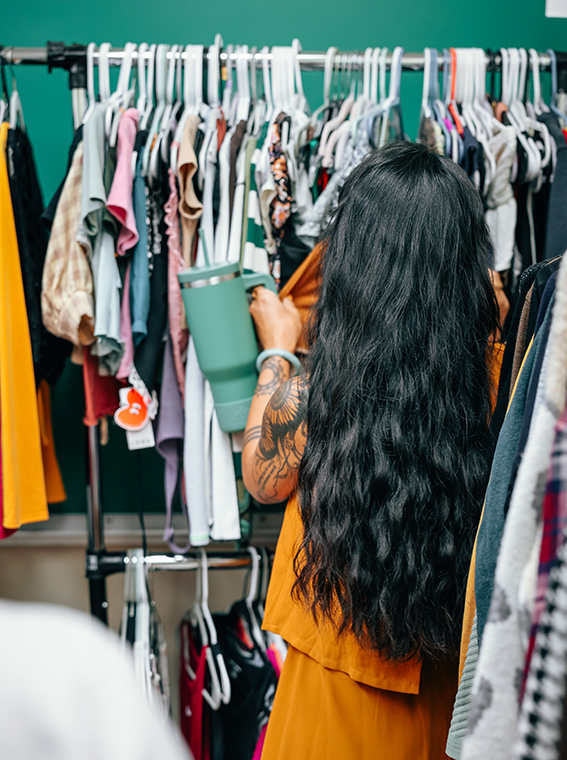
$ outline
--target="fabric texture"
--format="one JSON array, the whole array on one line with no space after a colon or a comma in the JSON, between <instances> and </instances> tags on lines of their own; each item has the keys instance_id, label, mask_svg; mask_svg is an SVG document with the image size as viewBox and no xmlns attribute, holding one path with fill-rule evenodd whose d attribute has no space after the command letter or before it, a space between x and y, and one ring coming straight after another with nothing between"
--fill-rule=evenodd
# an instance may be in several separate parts
<instances>
[{"instance_id":1,"label":"fabric texture","mask_svg":"<svg viewBox=\"0 0 567 760\"><path fill-rule=\"evenodd\" d=\"M56 455L54 438L52 426L50 387L44 379L37 390L38 408L38 414L40 429L42 456L47 500L49 504L64 502L67 497Z\"/></svg>"},{"instance_id":2,"label":"fabric texture","mask_svg":"<svg viewBox=\"0 0 567 760\"><path fill-rule=\"evenodd\" d=\"M521 585L522 577L537 544L537 525L540 517L556 422L565 409L567 386L567 267L562 265L559 272L551 332L547 349L547 368L541 402L536 407L523 458L519 468L505 527L495 575L490 614L482 641L473 689L473 697L462 755L463 760L498 758L504 760L512 755L512 747L518 716L518 691L528 640L531 611L527 612Z\"/></svg>"},{"instance_id":3,"label":"fabric texture","mask_svg":"<svg viewBox=\"0 0 567 760\"><path fill-rule=\"evenodd\" d=\"M342 671L328 668L292 646L285 660L267 730L262 756L262 760L312 760L319 757L329 760L445 760L445 745L456 684L456 663L434 664L426 660L422 671L419 695L387 691L355 681Z\"/></svg>"},{"instance_id":4,"label":"fabric texture","mask_svg":"<svg viewBox=\"0 0 567 760\"><path fill-rule=\"evenodd\" d=\"M51 760L75 760L83 758L114 760L190 760L190 754L185 747L177 729L171 724L163 722L144 696L138 685L131 656L120 644L115 634L86 614L57 606L0 601L0 648L12 654L2 662L2 687L0 691L0 757Z\"/></svg>"},{"instance_id":5,"label":"fabric texture","mask_svg":"<svg viewBox=\"0 0 567 760\"><path fill-rule=\"evenodd\" d=\"M186 267L191 266L195 232L200 218L203 212L203 205L196 195L194 185L194 177L198 167L197 158L195 154L194 146L199 120L198 115L192 115L186 120L182 141L180 145L178 157L179 191L179 216L182 232L183 259Z\"/></svg>"},{"instance_id":6,"label":"fabric texture","mask_svg":"<svg viewBox=\"0 0 567 760\"><path fill-rule=\"evenodd\" d=\"M76 239L81 213L81 200L83 145L81 142L74 153L72 164L63 189L53 223L44 265L41 298L43 322L50 332L71 342L75 345L91 345L94 341L94 312L93 279L90 265L84 250Z\"/></svg>"},{"instance_id":7,"label":"fabric texture","mask_svg":"<svg viewBox=\"0 0 567 760\"><path fill-rule=\"evenodd\" d=\"M278 541L266 603L263 628L279 635L296 649L307 655L325 668L345 673L354 681L378 689L409 694L419 694L422 663L417 656L403 663L394 663L361 646L352 634L346 634L338 640L332 626L328 623L316 624L311 614L299 603L292 599L292 589L295 578L293 563L296 544L301 534L302 524L295 494L288 503L280 536Z\"/></svg>"},{"instance_id":8,"label":"fabric texture","mask_svg":"<svg viewBox=\"0 0 567 760\"><path fill-rule=\"evenodd\" d=\"M121 224L116 247L118 254L123 256L129 250L135 246L139 238L133 206L132 193L133 189L132 158L140 115L136 108L130 108L121 116L118 128L117 143L117 164L107 202L107 209Z\"/></svg>"},{"instance_id":9,"label":"fabric texture","mask_svg":"<svg viewBox=\"0 0 567 760\"><path fill-rule=\"evenodd\" d=\"M71 344L49 333L43 324L41 310L41 287L48 240L47 228L41 222L43 204L31 144L26 134L19 127L8 132L7 143L10 190L17 236L35 375L37 387L44 378L52 384L58 380L63 371L66 358L71 354Z\"/></svg>"},{"instance_id":10,"label":"fabric texture","mask_svg":"<svg viewBox=\"0 0 567 760\"><path fill-rule=\"evenodd\" d=\"M567 662L567 633L565 625L567 618L567 545L564 540L558 550L556 562L550 573L545 599L545 608L542 614L527 682L526 692L522 703L515 742L512 755L515 760L555 760L564 756L560 748L566 698Z\"/></svg>"},{"instance_id":11,"label":"fabric texture","mask_svg":"<svg viewBox=\"0 0 567 760\"><path fill-rule=\"evenodd\" d=\"M555 430L555 440L547 480L546 492L543 503L542 526L542 538L539 559L537 585L532 614L529 642L524 665L524 675L520 696L523 698L536 636L545 606L545 598L549 582L550 573L557 562L558 551L564 542L567 528L567 412L564 412L558 421Z\"/></svg>"},{"instance_id":12,"label":"fabric texture","mask_svg":"<svg viewBox=\"0 0 567 760\"><path fill-rule=\"evenodd\" d=\"M168 245L168 306L169 328L175 365L175 371L180 390L183 397L185 382L185 364L188 340L188 332L187 328L181 290L177 275L187 267L182 253L179 226L177 186L173 172L169 168L169 184L170 194L165 207L165 220Z\"/></svg>"},{"instance_id":13,"label":"fabric texture","mask_svg":"<svg viewBox=\"0 0 567 760\"><path fill-rule=\"evenodd\" d=\"M130 287L130 304L133 340L136 347L147 334L147 326L150 304L150 275L148 257L148 238L146 209L147 199L147 190L144 177L142 175L143 152L139 152L133 184L133 208L138 236L138 241L134 247L133 252ZM144 136L143 132L138 132L138 139Z\"/></svg>"},{"instance_id":14,"label":"fabric texture","mask_svg":"<svg viewBox=\"0 0 567 760\"><path fill-rule=\"evenodd\" d=\"M156 438L156 449L165 460L165 482L166 524L164 532L164 541L169 543L171 550L177 553L185 553L190 547L190 542L184 547L179 547L174 541L173 516L174 500L177 493L188 523L187 511L181 486L183 458L184 420L183 402L176 375L171 336L167 343L164 353L159 414Z\"/></svg>"},{"instance_id":15,"label":"fabric texture","mask_svg":"<svg viewBox=\"0 0 567 760\"><path fill-rule=\"evenodd\" d=\"M8 123L2 123L0 130L0 381L1 437L3 512L3 527L10 529L19 528L22 524L47 520L49 516L48 511L42 457L34 369L15 225L12 209L8 174L5 157Z\"/></svg>"}]
</instances>

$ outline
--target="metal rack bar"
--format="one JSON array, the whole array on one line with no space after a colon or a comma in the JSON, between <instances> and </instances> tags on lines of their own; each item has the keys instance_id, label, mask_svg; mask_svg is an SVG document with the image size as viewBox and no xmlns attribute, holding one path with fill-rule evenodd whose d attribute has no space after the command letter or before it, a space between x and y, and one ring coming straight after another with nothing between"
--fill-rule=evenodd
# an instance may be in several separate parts
<instances>
[{"instance_id":1,"label":"metal rack bar","mask_svg":"<svg viewBox=\"0 0 567 760\"><path fill-rule=\"evenodd\" d=\"M48 52L46 47L4 47L0 52L0 56L6 63L18 65L48 65ZM308 71L324 71L326 52L299 52L298 57L301 69ZM402 59L402 67L404 71L421 71L424 67L424 54L420 52L406 52ZM358 51L337 51L337 57L340 61L340 56L348 56L350 63L362 68L364 58L363 52ZM124 56L124 50L120 48L114 48L109 51L109 64L117 67ZM255 59L258 64L266 57L269 61L273 57L271 53L264 54L260 52L246 54L246 60ZM539 53L541 71L550 68L550 56L546 53ZM238 54L224 51L220 55L221 61L226 61L229 57L235 62L238 58ZM185 50L174 53L168 50L167 57L186 58ZM496 69L501 66L501 56L497 53L492 60ZM99 51L97 47L94 52L94 63L98 63ZM443 58L441 54L438 58L438 65L443 66ZM203 54L206 59L210 55L206 46ZM386 58L387 67L391 62L391 53ZM137 60L138 55L137 50L132 57ZM143 57L150 58L150 53L146 52ZM487 55L487 65L491 60Z\"/></svg>"}]
</instances>

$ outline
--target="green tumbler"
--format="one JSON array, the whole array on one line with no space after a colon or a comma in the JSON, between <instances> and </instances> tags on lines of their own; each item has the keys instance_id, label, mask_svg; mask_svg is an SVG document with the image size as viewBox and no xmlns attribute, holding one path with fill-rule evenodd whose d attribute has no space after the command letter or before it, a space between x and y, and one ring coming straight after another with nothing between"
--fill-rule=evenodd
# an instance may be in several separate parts
<instances>
[{"instance_id":1,"label":"green tumbler","mask_svg":"<svg viewBox=\"0 0 567 760\"><path fill-rule=\"evenodd\" d=\"M258 353L257 342L245 292L261 284L276 293L275 280L268 274L241 271L240 262L234 262L194 267L178 274L189 330L192 336L200 368L210 384L220 427L227 433L245 429L248 414L257 381L255 363Z\"/></svg>"}]
</instances>

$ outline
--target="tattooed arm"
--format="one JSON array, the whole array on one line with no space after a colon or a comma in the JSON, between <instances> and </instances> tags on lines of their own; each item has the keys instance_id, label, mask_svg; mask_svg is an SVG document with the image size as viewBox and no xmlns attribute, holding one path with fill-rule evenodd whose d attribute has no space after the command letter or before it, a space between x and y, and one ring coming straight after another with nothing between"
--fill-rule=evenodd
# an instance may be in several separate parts
<instances>
[{"instance_id":1,"label":"tattooed arm","mask_svg":"<svg viewBox=\"0 0 567 760\"><path fill-rule=\"evenodd\" d=\"M297 472L305 445L307 392L303 381L299 378L290 379L290 366L288 361L277 355L264 361L251 407L245 432L242 459L243 477L247 490L261 503L275 503L283 501L293 490L297 481ZM302 328L301 321L292 301L281 303L274 294L260 287L257 292L257 299L252 303L251 310L262 345L266 348L279 348L293 352Z\"/></svg>"}]
</instances>

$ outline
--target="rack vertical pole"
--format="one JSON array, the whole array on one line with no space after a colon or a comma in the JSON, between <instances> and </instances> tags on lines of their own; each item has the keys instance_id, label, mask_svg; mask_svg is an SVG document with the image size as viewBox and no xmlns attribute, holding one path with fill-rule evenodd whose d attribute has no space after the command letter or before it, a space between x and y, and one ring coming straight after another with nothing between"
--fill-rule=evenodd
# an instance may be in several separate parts
<instances>
[{"instance_id":1,"label":"rack vertical pole","mask_svg":"<svg viewBox=\"0 0 567 760\"><path fill-rule=\"evenodd\" d=\"M106 584L105 575L100 566L100 560L105 551L104 539L103 516L100 498L100 471L98 437L98 426L90 426L87 435L88 459L88 470L89 482L87 496L87 509L88 547L86 559L89 584L91 614L107 624L107 613Z\"/></svg>"}]
</instances>

